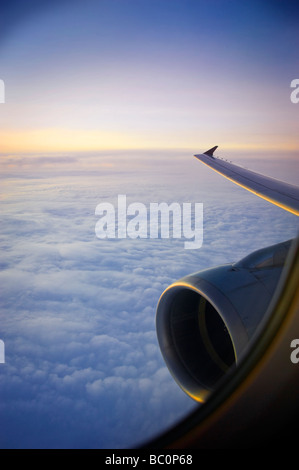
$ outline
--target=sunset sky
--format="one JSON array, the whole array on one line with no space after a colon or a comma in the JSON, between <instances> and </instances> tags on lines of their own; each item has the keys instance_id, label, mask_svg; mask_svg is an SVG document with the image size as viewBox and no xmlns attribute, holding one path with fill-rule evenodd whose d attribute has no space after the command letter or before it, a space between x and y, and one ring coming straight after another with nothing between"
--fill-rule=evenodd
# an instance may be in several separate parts
<instances>
[{"instance_id":1,"label":"sunset sky","mask_svg":"<svg viewBox=\"0 0 299 470\"><path fill-rule=\"evenodd\" d=\"M218 145L217 154L256 171L295 184L299 185L299 105L291 102L291 81L299 76L298 1L262 0L11 0L0 7L0 78L5 84L5 103L0 103L0 338L5 344L5 363L0 363L0 448L127 448L147 441L175 424L198 406L176 384L164 363L157 340L155 317L157 304L164 289L180 278L196 271L238 261L255 250L297 237L299 218L246 191L200 163L193 155ZM117 205L118 195L126 195L128 204L138 202L149 208L152 202L203 203L203 245L197 249L184 249L185 238L98 239L94 230L99 218L95 208L102 202Z\"/></svg>"},{"instance_id":2,"label":"sunset sky","mask_svg":"<svg viewBox=\"0 0 299 470\"><path fill-rule=\"evenodd\" d=\"M298 120L299 106L290 102L290 82L297 77L299 67L297 9L296 2L255 1L147 0L124 0L37 2L30 0L26 11L16 1L3 8L0 54L0 77L5 83L5 104L0 107L1 153L44 152L142 148L188 148L195 152L218 143L225 149L274 149L297 150L299 146Z\"/></svg>"}]
</instances>

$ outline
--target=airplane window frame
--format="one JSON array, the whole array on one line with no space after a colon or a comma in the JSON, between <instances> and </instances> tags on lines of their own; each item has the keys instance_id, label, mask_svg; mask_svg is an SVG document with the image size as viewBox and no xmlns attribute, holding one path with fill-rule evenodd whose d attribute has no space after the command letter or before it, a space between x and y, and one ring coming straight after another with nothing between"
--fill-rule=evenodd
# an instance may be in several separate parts
<instances>
[{"instance_id":1,"label":"airplane window frame","mask_svg":"<svg viewBox=\"0 0 299 470\"><path fill-rule=\"evenodd\" d=\"M244 354L237 367L226 374L208 400L171 429L141 446L143 448L238 448L263 447L277 441L282 446L279 430L284 429L285 446L291 445L294 436L292 432L292 424L297 422L299 414L299 404L294 406L294 401L283 399L289 396L292 389L299 389L299 375L295 365L290 362L290 339L294 337L299 328L299 235L293 241L287 260L287 266L284 270L271 303L259 327L251 341L248 349ZM269 406L264 408L265 397L259 402L259 395L269 391ZM281 371L286 379L285 388L281 386ZM284 371L277 367L282 363L288 358ZM255 405L250 409L246 409L242 406L246 403L251 403ZM261 385L265 386L268 390L260 390ZM277 402L282 406L277 409ZM234 423L230 418L235 418ZM259 424L257 429L257 419Z\"/></svg>"}]
</instances>

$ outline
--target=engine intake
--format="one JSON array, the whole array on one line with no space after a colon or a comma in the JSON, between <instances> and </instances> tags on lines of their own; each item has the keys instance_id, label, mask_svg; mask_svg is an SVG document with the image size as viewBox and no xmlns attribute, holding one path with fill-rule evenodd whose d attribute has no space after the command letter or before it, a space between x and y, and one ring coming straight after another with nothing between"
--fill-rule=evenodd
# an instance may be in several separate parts
<instances>
[{"instance_id":1,"label":"engine intake","mask_svg":"<svg viewBox=\"0 0 299 470\"><path fill-rule=\"evenodd\" d=\"M270 302L280 276L291 242L289 241L253 253L236 264L226 265L202 271L183 278L166 289L159 300L156 317L156 326L159 345L166 364L174 378L183 390L197 401L204 401L229 369L235 365L247 346Z\"/></svg>"}]
</instances>

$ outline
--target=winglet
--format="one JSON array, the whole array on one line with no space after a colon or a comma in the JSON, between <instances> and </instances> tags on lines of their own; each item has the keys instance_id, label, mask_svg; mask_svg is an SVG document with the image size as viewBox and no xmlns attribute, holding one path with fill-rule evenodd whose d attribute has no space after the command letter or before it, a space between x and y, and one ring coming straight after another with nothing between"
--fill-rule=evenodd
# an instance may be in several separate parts
<instances>
[{"instance_id":1,"label":"winglet","mask_svg":"<svg viewBox=\"0 0 299 470\"><path fill-rule=\"evenodd\" d=\"M217 146L214 147L205 152L204 151L204 155L206 155L212 157L213 157L213 155L214 151L219 147Z\"/></svg>"}]
</instances>

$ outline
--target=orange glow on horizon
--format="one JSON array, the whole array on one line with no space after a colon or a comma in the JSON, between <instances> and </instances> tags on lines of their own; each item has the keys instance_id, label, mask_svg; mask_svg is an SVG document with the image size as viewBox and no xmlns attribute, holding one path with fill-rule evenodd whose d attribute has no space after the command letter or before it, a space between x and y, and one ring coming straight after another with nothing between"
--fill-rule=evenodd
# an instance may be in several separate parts
<instances>
[{"instance_id":1,"label":"orange glow on horizon","mask_svg":"<svg viewBox=\"0 0 299 470\"><path fill-rule=\"evenodd\" d=\"M125 134L95 130L65 129L47 128L49 129L19 130L0 131L1 147L1 152L46 152L69 151L84 151L113 149L134 148L141 146L141 142L136 139L134 141L131 136Z\"/></svg>"},{"instance_id":2,"label":"orange glow on horizon","mask_svg":"<svg viewBox=\"0 0 299 470\"><path fill-rule=\"evenodd\" d=\"M233 142L217 132L214 136L186 133L182 130L181 134L174 132L169 135L154 132L145 134L135 133L137 134L114 131L110 131L79 129L43 128L45 129L32 129L0 130L0 137L1 144L0 153L57 152L109 150L134 149L167 149L180 148L189 149L193 152L197 152L203 150L221 142L221 149L223 154L229 150L252 151L299 151L299 142L291 141L284 142L279 140L279 135L276 142L272 141L270 144L266 142L245 142L244 136L238 136L241 140Z\"/></svg>"}]
</instances>

